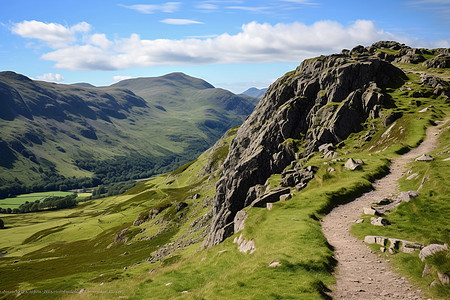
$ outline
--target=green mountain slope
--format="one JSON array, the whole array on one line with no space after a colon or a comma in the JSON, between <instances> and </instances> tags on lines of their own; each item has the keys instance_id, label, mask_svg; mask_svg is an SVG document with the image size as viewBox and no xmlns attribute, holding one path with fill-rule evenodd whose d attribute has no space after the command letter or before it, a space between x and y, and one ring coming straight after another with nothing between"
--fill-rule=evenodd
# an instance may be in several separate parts
<instances>
[{"instance_id":1,"label":"green mountain slope","mask_svg":"<svg viewBox=\"0 0 450 300\"><path fill-rule=\"evenodd\" d=\"M145 177L168 170L192 159L210 146L228 129L241 123L254 107L255 99L249 97L237 96L228 91L216 88L204 81L181 73L170 74L162 77L133 79L118 83L110 87L95 88L84 85L65 85L36 81L12 72L1 72L0 77L0 126L2 133L0 143L0 196L29 190L60 189L87 186L101 182L119 181Z\"/></svg>"},{"instance_id":2,"label":"green mountain slope","mask_svg":"<svg viewBox=\"0 0 450 300\"><path fill-rule=\"evenodd\" d=\"M1 230L0 253L6 255L0 259L0 291L46 291L70 290L73 294L48 294L49 299L107 299L121 297L138 299L328 299L327 292L334 282L333 272L336 262L333 257L333 251L321 231L321 218L335 206L349 201L371 189L374 180L389 172L390 161L417 145L424 139L426 128L450 116L447 79L450 74L448 68L429 68L410 62L387 64L371 57L392 53L391 45L385 42L375 46L355 48L342 64L349 71L373 63L384 66L400 79L397 83L370 90L373 95L382 94L384 100L378 109L378 115L370 115L347 135L324 136L325 129L336 130L329 121L358 109L357 95L364 94L357 91L347 91L352 97L344 96L342 102L319 103L308 133L296 139L289 137L280 144L275 143L268 131L248 143L274 142L255 147L257 154L271 147L279 152L288 147L293 152L291 161L284 167L272 170L263 186L254 185L247 197L255 202L241 208L235 219L221 228L214 224L214 215L229 206L229 202L217 202L216 198L227 179L224 175L236 176L249 170L256 174L271 159L280 159L281 155L273 155L251 169L237 168L230 171L231 160L243 138L261 125L252 121L260 115L267 119L261 128L272 126L272 121L284 111L294 109L294 103L287 101L272 109L272 114L260 108L283 98L305 101L306 97L297 97L288 91L306 76L301 67L279 79L242 127L229 130L216 144L193 161L173 171L154 178L118 196L84 202L71 209L19 215L0 215L7 229ZM384 229L398 238L418 242L424 245L449 243L449 224L445 217L449 210L448 193L449 159L450 129L448 121L439 137L440 145L431 155L436 159L430 166L415 161L410 168L419 174L413 181L401 180L401 188L416 190L423 176L427 176L419 195L386 216L393 223ZM416 251L412 253L383 254L430 297L447 299L448 285L428 286L436 277L436 270L448 274L449 251L427 258L433 275L422 277L424 265ZM316 136L342 138L336 145L318 148ZM288 185L288 175L298 173L310 180L294 187ZM337 56L313 58L301 66L322 66ZM230 233L222 241L210 247L211 232L221 231ZM324 100L326 94L338 91L343 85L338 84L311 96ZM354 230L358 236L378 229L365 222ZM365 162L357 170L350 170L344 166L349 158ZM270 194L288 189L289 196L270 201ZM429 85L428 77L418 73L434 74L442 87ZM225 190L248 183L237 178ZM283 121L294 121L301 114L289 114ZM254 156L247 156L233 158L250 163ZM337 75L333 64L323 70ZM39 299L39 294L25 294L28 299ZM428 50L432 59L439 58L436 51ZM3 295L8 299L16 298L17 292ZM273 128L286 134L287 130L281 126ZM345 111L349 98L352 106ZM254 129L244 131L247 125ZM261 195L253 200L256 192Z\"/></svg>"}]
</instances>

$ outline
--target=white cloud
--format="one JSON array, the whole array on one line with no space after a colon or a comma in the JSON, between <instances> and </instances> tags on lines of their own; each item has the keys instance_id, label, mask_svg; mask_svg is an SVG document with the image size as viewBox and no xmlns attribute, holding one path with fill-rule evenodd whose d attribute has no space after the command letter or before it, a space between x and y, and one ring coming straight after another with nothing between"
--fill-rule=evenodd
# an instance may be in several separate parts
<instances>
[{"instance_id":1,"label":"white cloud","mask_svg":"<svg viewBox=\"0 0 450 300\"><path fill-rule=\"evenodd\" d=\"M203 4L199 4L195 7L197 8L205 11L214 11L219 9L219 6L215 4L209 3L201 3Z\"/></svg>"},{"instance_id":2,"label":"white cloud","mask_svg":"<svg viewBox=\"0 0 450 300\"><path fill-rule=\"evenodd\" d=\"M282 0L280 1L294 3L298 4L309 5L317 5L317 3L313 2L310 1L312 0Z\"/></svg>"},{"instance_id":3,"label":"white cloud","mask_svg":"<svg viewBox=\"0 0 450 300\"><path fill-rule=\"evenodd\" d=\"M56 74L51 73L47 73L39 76L36 76L36 79L39 80L53 82L59 82L64 81L64 77L60 74L56 73Z\"/></svg>"},{"instance_id":4,"label":"white cloud","mask_svg":"<svg viewBox=\"0 0 450 300\"><path fill-rule=\"evenodd\" d=\"M12 28L12 32L21 36L25 38L31 38L40 40L46 43L53 48L57 48L66 46L76 41L76 32L85 33L90 31L90 25L88 23L84 22L79 23L71 27L67 27L60 24L54 23L46 23L32 20L30 21L23 21L23 22L14 24Z\"/></svg>"},{"instance_id":5,"label":"white cloud","mask_svg":"<svg viewBox=\"0 0 450 300\"><path fill-rule=\"evenodd\" d=\"M167 3L155 5L151 4L147 4L125 5L121 5L120 3L120 6L137 11L141 13L148 14L152 14L158 11L164 12L167 13L172 13L178 10L181 6L181 2L167 2Z\"/></svg>"},{"instance_id":6,"label":"white cloud","mask_svg":"<svg viewBox=\"0 0 450 300\"><path fill-rule=\"evenodd\" d=\"M114 83L124 80L133 78L131 77L133 76L119 75L115 75L117 76L113 76Z\"/></svg>"},{"instance_id":7,"label":"white cloud","mask_svg":"<svg viewBox=\"0 0 450 300\"><path fill-rule=\"evenodd\" d=\"M203 24L203 23L198 21L187 19L163 19L165 20L161 20L160 22L173 25L182 25L199 24Z\"/></svg>"},{"instance_id":8,"label":"white cloud","mask_svg":"<svg viewBox=\"0 0 450 300\"><path fill-rule=\"evenodd\" d=\"M94 45L98 46L104 49L110 48L113 44L113 42L112 42L107 39L105 34L93 34L90 38L90 43Z\"/></svg>"},{"instance_id":9,"label":"white cloud","mask_svg":"<svg viewBox=\"0 0 450 300\"><path fill-rule=\"evenodd\" d=\"M403 42L408 42L403 38L394 36L377 28L372 21L358 20L348 26L332 21L322 21L307 25L300 23L280 23L275 25L253 22L243 25L240 32L233 35L226 33L207 38L187 38L178 40L164 39L149 40L143 39L137 34L133 34L128 38L118 38L113 41L108 40L104 34L93 34L81 43L60 48L42 55L43 59L55 62L58 68L74 70L117 70L138 67L177 65L212 64L291 62L299 62L306 58L337 52L344 48L351 48L358 44L368 45L378 40L399 40Z\"/></svg>"}]
</instances>

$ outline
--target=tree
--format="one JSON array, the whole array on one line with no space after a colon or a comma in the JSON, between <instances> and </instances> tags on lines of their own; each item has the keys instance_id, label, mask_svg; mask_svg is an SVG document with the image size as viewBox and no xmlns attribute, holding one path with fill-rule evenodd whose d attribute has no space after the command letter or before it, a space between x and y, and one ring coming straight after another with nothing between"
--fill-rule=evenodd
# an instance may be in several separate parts
<instances>
[{"instance_id":1,"label":"tree","mask_svg":"<svg viewBox=\"0 0 450 300\"><path fill-rule=\"evenodd\" d=\"M3 229L4 227L4 223L2 219L0 219L0 229Z\"/></svg>"}]
</instances>

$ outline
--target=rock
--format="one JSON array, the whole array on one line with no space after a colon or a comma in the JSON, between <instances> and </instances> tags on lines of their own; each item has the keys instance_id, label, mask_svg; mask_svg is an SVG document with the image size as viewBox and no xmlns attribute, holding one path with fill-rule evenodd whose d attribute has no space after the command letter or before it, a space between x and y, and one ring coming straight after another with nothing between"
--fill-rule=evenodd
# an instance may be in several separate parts
<instances>
[{"instance_id":1,"label":"rock","mask_svg":"<svg viewBox=\"0 0 450 300\"><path fill-rule=\"evenodd\" d=\"M280 262L276 261L272 262L269 264L269 268L270 267L274 268L282 266L282 264Z\"/></svg>"},{"instance_id":2,"label":"rock","mask_svg":"<svg viewBox=\"0 0 450 300\"><path fill-rule=\"evenodd\" d=\"M403 191L405 192L400 192L399 196L398 194L398 199L401 201L405 202L409 202L412 199L418 197L418 195L419 195L417 191Z\"/></svg>"},{"instance_id":3,"label":"rock","mask_svg":"<svg viewBox=\"0 0 450 300\"><path fill-rule=\"evenodd\" d=\"M360 224L364 222L364 219L359 219L355 221L356 224Z\"/></svg>"},{"instance_id":4,"label":"rock","mask_svg":"<svg viewBox=\"0 0 450 300\"><path fill-rule=\"evenodd\" d=\"M445 274L446 273L437 272L438 277L441 282L443 285L448 284L450 283L450 279L449 275Z\"/></svg>"},{"instance_id":5,"label":"rock","mask_svg":"<svg viewBox=\"0 0 450 300\"><path fill-rule=\"evenodd\" d=\"M391 204L393 201L391 199L385 198L379 201L380 202L374 203L377 205L381 205L382 206Z\"/></svg>"},{"instance_id":6,"label":"rock","mask_svg":"<svg viewBox=\"0 0 450 300\"><path fill-rule=\"evenodd\" d=\"M126 243L128 241L128 237L126 235L130 227L126 227L128 228L123 229L120 233L115 236L114 244L115 242L115 244L123 242L124 243Z\"/></svg>"},{"instance_id":7,"label":"rock","mask_svg":"<svg viewBox=\"0 0 450 300\"><path fill-rule=\"evenodd\" d=\"M450 56L448 55L439 55L434 58L427 60L422 63L422 65L428 68L450 68Z\"/></svg>"},{"instance_id":8,"label":"rock","mask_svg":"<svg viewBox=\"0 0 450 300\"><path fill-rule=\"evenodd\" d=\"M371 224L375 226L385 226L390 224L388 220L384 219L381 217L377 218L373 217L371 217Z\"/></svg>"},{"instance_id":9,"label":"rock","mask_svg":"<svg viewBox=\"0 0 450 300\"><path fill-rule=\"evenodd\" d=\"M440 284L439 283L437 280L434 280L430 285L430 287L433 287Z\"/></svg>"},{"instance_id":10,"label":"rock","mask_svg":"<svg viewBox=\"0 0 450 300\"><path fill-rule=\"evenodd\" d=\"M193 195L192 198L194 200L199 199L200 198L200 194L197 193Z\"/></svg>"},{"instance_id":11,"label":"rock","mask_svg":"<svg viewBox=\"0 0 450 300\"><path fill-rule=\"evenodd\" d=\"M344 166L345 168L353 171L353 170L357 170L357 169L361 168L361 164L357 163L356 161L351 158L349 158L345 164Z\"/></svg>"},{"instance_id":12,"label":"rock","mask_svg":"<svg viewBox=\"0 0 450 300\"><path fill-rule=\"evenodd\" d=\"M423 261L428 257L433 255L439 252L448 250L448 245L446 244L442 245L438 244L430 244L422 249L419 254L419 258Z\"/></svg>"},{"instance_id":13,"label":"rock","mask_svg":"<svg viewBox=\"0 0 450 300\"><path fill-rule=\"evenodd\" d=\"M376 215L378 214L376 210L371 207L370 208L368 207L363 207L363 213L367 215Z\"/></svg>"},{"instance_id":14,"label":"rock","mask_svg":"<svg viewBox=\"0 0 450 300\"><path fill-rule=\"evenodd\" d=\"M425 276L430 274L431 272L429 267L428 264L425 264L424 269L422 273L422 277L426 277Z\"/></svg>"},{"instance_id":15,"label":"rock","mask_svg":"<svg viewBox=\"0 0 450 300\"><path fill-rule=\"evenodd\" d=\"M335 170L333 167L329 167L327 170L328 173L332 173L336 171Z\"/></svg>"},{"instance_id":16,"label":"rock","mask_svg":"<svg viewBox=\"0 0 450 300\"><path fill-rule=\"evenodd\" d=\"M316 167L308 166L308 167L301 169L286 170L281 174L282 176L282 180L280 184L283 187L293 187L298 185L302 185L306 186L306 185L310 180L314 178L314 175L317 169Z\"/></svg>"},{"instance_id":17,"label":"rock","mask_svg":"<svg viewBox=\"0 0 450 300\"><path fill-rule=\"evenodd\" d=\"M169 282L165 284L165 286L169 286L173 284L172 282Z\"/></svg>"},{"instance_id":18,"label":"rock","mask_svg":"<svg viewBox=\"0 0 450 300\"><path fill-rule=\"evenodd\" d=\"M407 180L411 180L415 179L420 175L418 173L414 173L410 175L405 179Z\"/></svg>"},{"instance_id":19,"label":"rock","mask_svg":"<svg viewBox=\"0 0 450 300\"><path fill-rule=\"evenodd\" d=\"M424 161L428 162L429 161L433 161L434 159L433 157L427 154L425 154L421 155L422 156L416 158L415 161Z\"/></svg>"},{"instance_id":20,"label":"rock","mask_svg":"<svg viewBox=\"0 0 450 300\"><path fill-rule=\"evenodd\" d=\"M276 81L271 85L253 112L240 127L229 148L229 152L224 162L221 177L216 185L216 191L212 206L212 216L211 225L203 246L208 247L218 244L233 233L233 227L227 225L233 222L236 213L251 203L246 202L246 197L250 188L258 184L263 184L273 173L280 173L296 159L306 158L324 144L338 144L347 138L351 133L360 131L365 120L371 116L376 116L382 104L384 88L403 83L407 77L400 69L360 48L353 50L355 57L343 54L333 55L303 61L299 67ZM304 151L298 153L294 144L287 141L304 138ZM305 186L305 181L294 184L300 188ZM327 105L336 101L340 105Z\"/></svg>"},{"instance_id":21,"label":"rock","mask_svg":"<svg viewBox=\"0 0 450 300\"><path fill-rule=\"evenodd\" d=\"M269 211L273 209L273 203L268 203L267 202L266 207Z\"/></svg>"},{"instance_id":22,"label":"rock","mask_svg":"<svg viewBox=\"0 0 450 300\"><path fill-rule=\"evenodd\" d=\"M288 193L290 194L285 194L280 196L280 201L286 201L291 199L292 198L292 194Z\"/></svg>"},{"instance_id":23,"label":"rock","mask_svg":"<svg viewBox=\"0 0 450 300\"><path fill-rule=\"evenodd\" d=\"M366 236L364 240L365 243L372 244L376 244L374 243L381 245L381 246L385 246L387 242L387 238L378 236Z\"/></svg>"},{"instance_id":24,"label":"rock","mask_svg":"<svg viewBox=\"0 0 450 300\"><path fill-rule=\"evenodd\" d=\"M386 248L384 247L380 247L380 251L384 253L386 250Z\"/></svg>"},{"instance_id":25,"label":"rock","mask_svg":"<svg viewBox=\"0 0 450 300\"><path fill-rule=\"evenodd\" d=\"M266 203L270 203L280 201L280 197L283 195L291 193L289 188L276 188L272 190L258 198L252 202L251 206L258 207L265 207Z\"/></svg>"},{"instance_id":26,"label":"rock","mask_svg":"<svg viewBox=\"0 0 450 300\"><path fill-rule=\"evenodd\" d=\"M423 109L418 111L419 113L423 113L428 111L429 109L433 107L434 106L429 106Z\"/></svg>"},{"instance_id":27,"label":"rock","mask_svg":"<svg viewBox=\"0 0 450 300\"><path fill-rule=\"evenodd\" d=\"M188 204L184 202L179 202L175 204L175 210L178 212L182 210L188 206Z\"/></svg>"},{"instance_id":28,"label":"rock","mask_svg":"<svg viewBox=\"0 0 450 300\"><path fill-rule=\"evenodd\" d=\"M450 161L450 157L448 158L441 160L443 161Z\"/></svg>"},{"instance_id":29,"label":"rock","mask_svg":"<svg viewBox=\"0 0 450 300\"><path fill-rule=\"evenodd\" d=\"M250 255L256 251L255 242L252 240L248 240L244 239L242 234L240 234L239 238L236 237L233 242L234 243L238 244L238 250L246 255L248 251Z\"/></svg>"},{"instance_id":30,"label":"rock","mask_svg":"<svg viewBox=\"0 0 450 300\"><path fill-rule=\"evenodd\" d=\"M242 210L236 214L236 215L234 219L234 233L236 233L243 229L244 229L244 224L246 219L248 215L246 211Z\"/></svg>"}]
</instances>

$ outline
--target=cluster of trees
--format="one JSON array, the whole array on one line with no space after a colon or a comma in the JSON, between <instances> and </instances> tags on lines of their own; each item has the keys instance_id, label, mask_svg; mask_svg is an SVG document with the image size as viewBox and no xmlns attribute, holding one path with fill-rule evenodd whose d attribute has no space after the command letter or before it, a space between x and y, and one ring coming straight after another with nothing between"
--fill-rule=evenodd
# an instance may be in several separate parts
<instances>
[{"instance_id":1,"label":"cluster of trees","mask_svg":"<svg viewBox=\"0 0 450 300\"><path fill-rule=\"evenodd\" d=\"M24 213L41 211L46 210L56 210L73 207L77 205L77 199L76 201L77 194L73 194L63 197L59 197L55 196L46 198L41 201L37 200L33 202L26 202L18 207L13 209L9 208L5 209L3 207L0 211L2 213Z\"/></svg>"},{"instance_id":2,"label":"cluster of trees","mask_svg":"<svg viewBox=\"0 0 450 300\"><path fill-rule=\"evenodd\" d=\"M137 154L132 154L129 156L122 156L102 161L79 160L75 160L75 163L79 168L87 170L94 173L96 177L100 179L102 184L109 184L115 182L122 182L134 179L146 178L156 174L168 171L176 160L174 156L160 157L150 157Z\"/></svg>"}]
</instances>

